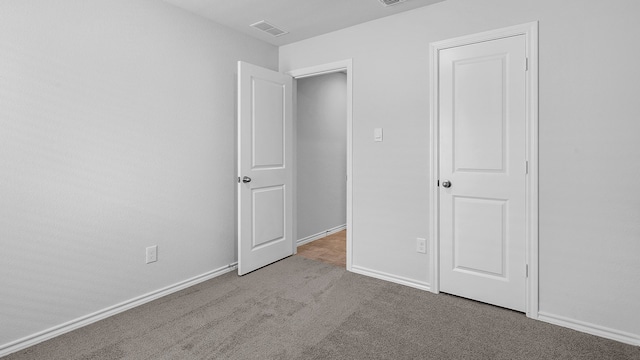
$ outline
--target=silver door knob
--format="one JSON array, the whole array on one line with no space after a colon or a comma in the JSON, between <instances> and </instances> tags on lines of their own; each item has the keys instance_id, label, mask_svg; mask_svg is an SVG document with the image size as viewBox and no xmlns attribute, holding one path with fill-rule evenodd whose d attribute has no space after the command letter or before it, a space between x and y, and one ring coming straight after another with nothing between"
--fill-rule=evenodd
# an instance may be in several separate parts
<instances>
[{"instance_id":1,"label":"silver door knob","mask_svg":"<svg viewBox=\"0 0 640 360\"><path fill-rule=\"evenodd\" d=\"M242 179L243 184L244 183L248 183L251 182L252 179L250 177L246 176L245 175Z\"/></svg>"},{"instance_id":2,"label":"silver door knob","mask_svg":"<svg viewBox=\"0 0 640 360\"><path fill-rule=\"evenodd\" d=\"M452 184L451 181L447 180L445 180L442 182L442 186L445 188L450 188Z\"/></svg>"}]
</instances>

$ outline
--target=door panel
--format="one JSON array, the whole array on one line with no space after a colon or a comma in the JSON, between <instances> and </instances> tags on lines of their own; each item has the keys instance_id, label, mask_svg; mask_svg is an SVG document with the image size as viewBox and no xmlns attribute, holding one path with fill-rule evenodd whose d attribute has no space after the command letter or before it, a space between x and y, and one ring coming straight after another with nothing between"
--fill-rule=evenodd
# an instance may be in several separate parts
<instances>
[{"instance_id":1,"label":"door panel","mask_svg":"<svg viewBox=\"0 0 640 360\"><path fill-rule=\"evenodd\" d=\"M525 246L526 238L525 209L526 171L525 40L523 35L445 49L439 52L440 181L449 180L452 185L448 188L440 186L440 287L442 291L521 311L525 311Z\"/></svg>"},{"instance_id":2,"label":"door panel","mask_svg":"<svg viewBox=\"0 0 640 360\"><path fill-rule=\"evenodd\" d=\"M474 198L455 196L453 206L454 210L453 231L454 263L453 267L454 271L469 272L501 277L505 277L506 236L506 210L507 202L502 200Z\"/></svg>"},{"instance_id":3,"label":"door panel","mask_svg":"<svg viewBox=\"0 0 640 360\"><path fill-rule=\"evenodd\" d=\"M264 79L253 77L251 87L253 106L251 115L252 119L252 165L254 169L259 168L280 168L284 167L285 154L284 134L285 122L286 119L283 107L285 95L285 88L283 84L271 82Z\"/></svg>"},{"instance_id":4,"label":"door panel","mask_svg":"<svg viewBox=\"0 0 640 360\"><path fill-rule=\"evenodd\" d=\"M454 95L452 107L456 110L454 117L454 137L455 141L454 168L457 171L503 171L505 156L505 95L505 54L498 56L475 58L464 61L457 61L453 63L454 81Z\"/></svg>"},{"instance_id":5,"label":"door panel","mask_svg":"<svg viewBox=\"0 0 640 360\"><path fill-rule=\"evenodd\" d=\"M274 242L285 240L285 192L284 186L274 186L269 188L252 189L253 200L252 204L253 208L253 214L252 218L253 222L253 249L262 245L271 244Z\"/></svg>"},{"instance_id":6,"label":"door panel","mask_svg":"<svg viewBox=\"0 0 640 360\"><path fill-rule=\"evenodd\" d=\"M238 234L238 274L242 275L293 254L293 247L292 148L292 77L239 61L238 70ZM247 183L241 180L247 176Z\"/></svg>"}]
</instances>

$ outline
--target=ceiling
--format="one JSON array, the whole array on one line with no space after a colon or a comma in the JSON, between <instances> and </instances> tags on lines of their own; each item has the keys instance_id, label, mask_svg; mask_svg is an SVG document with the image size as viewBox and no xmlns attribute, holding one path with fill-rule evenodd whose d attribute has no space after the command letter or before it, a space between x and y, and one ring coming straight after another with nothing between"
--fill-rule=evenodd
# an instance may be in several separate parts
<instances>
[{"instance_id":1,"label":"ceiling","mask_svg":"<svg viewBox=\"0 0 640 360\"><path fill-rule=\"evenodd\" d=\"M163 0L167 2L246 34L277 46L284 45L387 16L409 10L430 5L445 0L410 0L386 7L378 0ZM277 38L249 26L261 20L265 20L288 33Z\"/></svg>"}]
</instances>

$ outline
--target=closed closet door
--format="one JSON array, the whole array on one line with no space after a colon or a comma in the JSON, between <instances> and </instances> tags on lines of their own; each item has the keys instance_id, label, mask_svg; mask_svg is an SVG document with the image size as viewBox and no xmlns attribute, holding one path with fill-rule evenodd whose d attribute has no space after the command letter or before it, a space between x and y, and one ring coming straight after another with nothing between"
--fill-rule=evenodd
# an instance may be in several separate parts
<instances>
[{"instance_id":1,"label":"closed closet door","mask_svg":"<svg viewBox=\"0 0 640 360\"><path fill-rule=\"evenodd\" d=\"M439 50L439 134L440 250L440 291L520 311L525 311L526 261L525 257L526 235L526 94L526 49L525 37L521 35Z\"/></svg>"}]
</instances>

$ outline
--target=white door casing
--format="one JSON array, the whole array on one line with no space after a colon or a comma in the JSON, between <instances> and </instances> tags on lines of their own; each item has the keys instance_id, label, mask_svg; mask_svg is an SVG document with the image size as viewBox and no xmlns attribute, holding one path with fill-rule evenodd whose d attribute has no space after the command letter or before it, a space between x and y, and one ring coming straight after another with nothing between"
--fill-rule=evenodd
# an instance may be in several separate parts
<instances>
[{"instance_id":1,"label":"white door casing","mask_svg":"<svg viewBox=\"0 0 640 360\"><path fill-rule=\"evenodd\" d=\"M238 274L243 275L288 256L292 255L294 242L292 230L293 213L292 108L292 78L287 75L239 61L238 67Z\"/></svg>"},{"instance_id":2,"label":"white door casing","mask_svg":"<svg viewBox=\"0 0 640 360\"><path fill-rule=\"evenodd\" d=\"M431 44L432 76L432 186L431 220L433 240L431 244L432 258L432 292L442 291L521 311L532 317L537 317L537 115L537 22L439 42ZM449 188L442 187L445 180L452 182Z\"/></svg>"}]
</instances>

